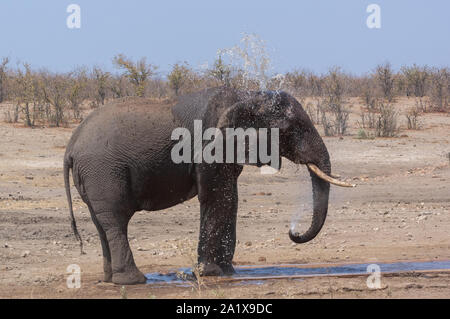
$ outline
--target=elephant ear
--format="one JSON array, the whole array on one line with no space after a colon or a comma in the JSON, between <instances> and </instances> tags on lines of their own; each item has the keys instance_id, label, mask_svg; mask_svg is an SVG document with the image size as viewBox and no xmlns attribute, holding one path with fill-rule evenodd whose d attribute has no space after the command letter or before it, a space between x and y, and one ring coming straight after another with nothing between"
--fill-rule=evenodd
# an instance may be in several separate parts
<instances>
[{"instance_id":1,"label":"elephant ear","mask_svg":"<svg viewBox=\"0 0 450 319\"><path fill-rule=\"evenodd\" d=\"M260 93L253 97L243 101L236 103L226 110L222 114L219 118L217 126L219 129L230 128L248 128L252 127L256 129L259 128L277 128L284 129L289 126L289 119L293 117L293 113L288 103L286 108L281 105L282 97L278 92L276 96Z\"/></svg>"},{"instance_id":2,"label":"elephant ear","mask_svg":"<svg viewBox=\"0 0 450 319\"><path fill-rule=\"evenodd\" d=\"M247 100L236 103L224 111L219 118L217 126L220 129L228 128L232 128L243 127L241 128L253 127L255 120L255 113L256 115L255 105L249 100Z\"/></svg>"}]
</instances>

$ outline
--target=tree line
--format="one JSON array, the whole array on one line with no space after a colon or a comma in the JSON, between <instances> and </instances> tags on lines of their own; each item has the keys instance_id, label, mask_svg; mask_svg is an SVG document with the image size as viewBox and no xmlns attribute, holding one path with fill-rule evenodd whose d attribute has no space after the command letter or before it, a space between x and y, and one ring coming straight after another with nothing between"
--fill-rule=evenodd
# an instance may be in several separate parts
<instances>
[{"instance_id":1,"label":"tree line","mask_svg":"<svg viewBox=\"0 0 450 319\"><path fill-rule=\"evenodd\" d=\"M13 67L9 58L0 59L0 103L5 102L11 104L4 114L5 121L13 123L21 121L28 127L39 125L63 126L72 121L81 121L83 117L83 109L101 107L108 100L130 96L147 97L160 101L174 99L179 95L210 87L226 85L244 89L258 89L263 86L256 79L246 78L246 72L227 64L220 55L211 67L198 71L186 62L176 63L166 76L159 74L157 66L147 62L145 58L134 60L120 54L113 58L113 63L119 72L111 73L97 66L91 68L81 67L65 73L57 73L42 69L34 69L26 62ZM264 88L271 90L286 90L303 102L307 97L311 101L303 105L312 119L317 124L322 124L326 135L345 134L349 112L347 98L352 97L359 97L365 109L361 122L363 127L375 128L377 119L380 113L389 112L390 105L399 97L404 96L415 98L418 102L416 112L450 112L450 71L449 67L403 66L396 72L389 63L382 63L364 75L352 75L335 66L322 75L305 69L298 69L271 77L264 84Z\"/></svg>"}]
</instances>

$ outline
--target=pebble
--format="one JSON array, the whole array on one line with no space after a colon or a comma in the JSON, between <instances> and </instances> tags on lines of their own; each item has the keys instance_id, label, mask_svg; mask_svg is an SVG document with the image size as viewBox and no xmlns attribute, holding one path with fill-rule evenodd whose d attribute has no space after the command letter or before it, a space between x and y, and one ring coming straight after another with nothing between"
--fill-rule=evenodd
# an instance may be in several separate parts
<instances>
[{"instance_id":1,"label":"pebble","mask_svg":"<svg viewBox=\"0 0 450 319\"><path fill-rule=\"evenodd\" d=\"M423 220L427 220L428 217L423 215L417 217L417 222L419 222Z\"/></svg>"},{"instance_id":2,"label":"pebble","mask_svg":"<svg viewBox=\"0 0 450 319\"><path fill-rule=\"evenodd\" d=\"M27 250L25 251L21 254L21 257L25 257L24 258L30 255L30 251Z\"/></svg>"},{"instance_id":3,"label":"pebble","mask_svg":"<svg viewBox=\"0 0 450 319\"><path fill-rule=\"evenodd\" d=\"M425 212L419 213L418 217L419 216L423 216L432 215L432 213L427 211Z\"/></svg>"},{"instance_id":4,"label":"pebble","mask_svg":"<svg viewBox=\"0 0 450 319\"><path fill-rule=\"evenodd\" d=\"M258 258L258 261L261 262L265 262L266 261L266 257L261 256L261 257Z\"/></svg>"}]
</instances>

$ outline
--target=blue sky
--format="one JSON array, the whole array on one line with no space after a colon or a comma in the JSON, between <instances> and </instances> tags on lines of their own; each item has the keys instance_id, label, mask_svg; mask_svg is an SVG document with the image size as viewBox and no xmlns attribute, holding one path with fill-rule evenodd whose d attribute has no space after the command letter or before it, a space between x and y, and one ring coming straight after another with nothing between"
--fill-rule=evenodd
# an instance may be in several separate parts
<instances>
[{"instance_id":1,"label":"blue sky","mask_svg":"<svg viewBox=\"0 0 450 319\"><path fill-rule=\"evenodd\" d=\"M374 0L370 1L354 0L277 1L255 0L148 1L140 0L115 1L109 0L42 0L38 1L22 0L0 0L0 56L9 56L14 61L29 62L35 68L44 67L54 71L68 71L77 66L85 65L89 66L98 65L113 71L111 60L115 54L121 53L134 58L147 57L148 62L158 65L161 74L167 72L175 62L186 61L195 67L207 62L212 63L218 49L229 48L237 44L244 33L256 33L267 42L275 72L283 72L297 68L305 68L318 72L326 72L329 67L339 65L345 70L357 74L372 70L378 64L389 60L395 68L413 63L447 67L450 63L450 0ZM366 8L371 2L381 6L381 29L369 29L366 24L367 17ZM81 29L69 29L66 25L67 14L66 9L71 2L81 6Z\"/></svg>"}]
</instances>

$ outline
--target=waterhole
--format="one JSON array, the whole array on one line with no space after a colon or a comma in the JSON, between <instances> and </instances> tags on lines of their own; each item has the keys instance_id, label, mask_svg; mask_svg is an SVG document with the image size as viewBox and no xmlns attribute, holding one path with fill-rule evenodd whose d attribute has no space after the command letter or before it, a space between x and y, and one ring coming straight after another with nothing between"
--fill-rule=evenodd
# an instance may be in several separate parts
<instances>
[{"instance_id":1,"label":"waterhole","mask_svg":"<svg viewBox=\"0 0 450 319\"><path fill-rule=\"evenodd\" d=\"M450 270L450 260L442 261L416 261L404 262L382 263L327 264L316 265L300 264L291 264L269 265L265 266L257 265L243 265L235 267L236 272L233 276L215 277L206 277L204 281L210 281L215 280L215 282L241 281L251 283L261 284L261 280L270 279L296 278L322 276L368 275L368 265L375 264L379 266L381 273L394 273L418 271L423 271ZM175 271L164 273L152 273L146 274L147 280L147 284L157 285L172 284L180 286L190 286L190 281L196 281L190 268L182 268Z\"/></svg>"}]
</instances>

